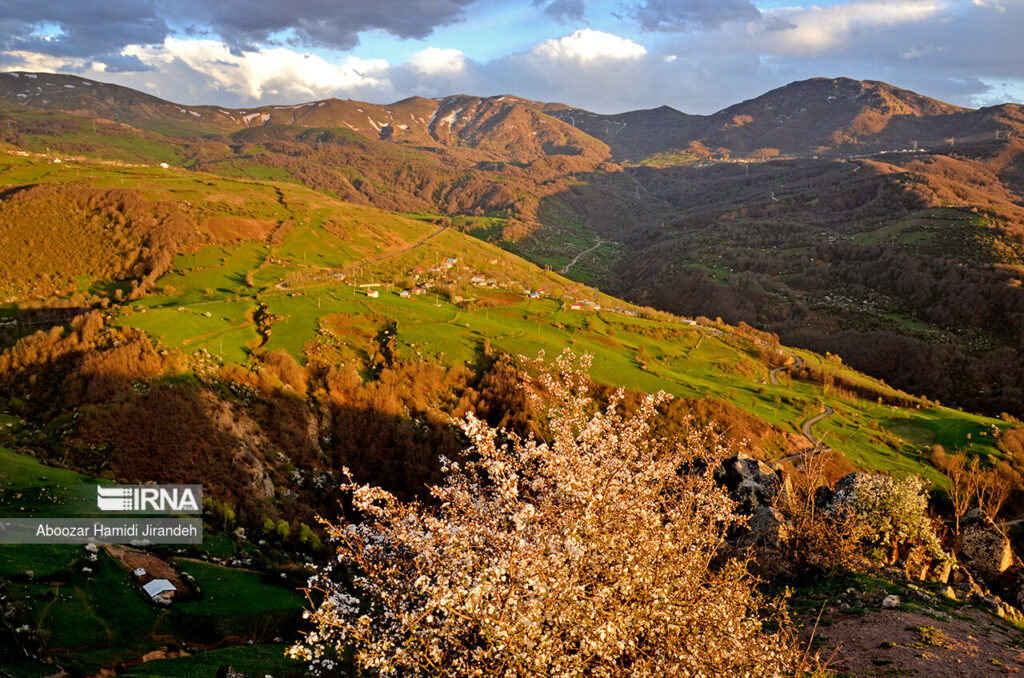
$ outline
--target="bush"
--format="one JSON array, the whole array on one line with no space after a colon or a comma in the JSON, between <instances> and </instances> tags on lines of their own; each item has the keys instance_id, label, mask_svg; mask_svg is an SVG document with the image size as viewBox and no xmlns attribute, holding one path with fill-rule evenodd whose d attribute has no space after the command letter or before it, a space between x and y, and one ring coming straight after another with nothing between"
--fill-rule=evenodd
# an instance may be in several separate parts
<instances>
[{"instance_id":1,"label":"bush","mask_svg":"<svg viewBox=\"0 0 1024 678\"><path fill-rule=\"evenodd\" d=\"M767 631L755 612L765 608L742 562L730 561L716 565L726 532L736 521L732 504L708 473L727 452L713 432L690 427L672 440L652 437L648 424L667 395L646 396L634 415L621 414L621 393L597 413L586 394L588 358L579 370L568 351L557 360L557 369L541 369L540 386L551 400L545 442L497 430L468 414L461 425L471 444L465 464L444 461L445 482L431 489L432 503L402 502L379 488L349 484L355 508L365 517L362 523L325 524L338 553L310 582L322 603L308 615L316 627L290 652L320 674L333 672L345 656L371 675L436 676L574 676L773 675L794 670L798 655L786 631Z\"/></svg>"},{"instance_id":2,"label":"bush","mask_svg":"<svg viewBox=\"0 0 1024 678\"><path fill-rule=\"evenodd\" d=\"M925 481L914 474L899 479L886 475L857 474L850 477L850 481L838 484L831 511L838 516L844 513L852 517L860 542L869 547L888 549L887 560L890 564L896 561L902 551L914 546L923 546L930 557L941 559L949 558L942 549L927 512L928 500Z\"/></svg>"}]
</instances>

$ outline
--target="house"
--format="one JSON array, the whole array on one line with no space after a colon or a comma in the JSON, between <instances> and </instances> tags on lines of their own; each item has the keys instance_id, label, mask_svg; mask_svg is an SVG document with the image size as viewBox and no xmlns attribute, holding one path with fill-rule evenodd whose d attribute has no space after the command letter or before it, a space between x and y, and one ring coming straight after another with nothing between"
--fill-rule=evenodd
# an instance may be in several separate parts
<instances>
[{"instance_id":1,"label":"house","mask_svg":"<svg viewBox=\"0 0 1024 678\"><path fill-rule=\"evenodd\" d=\"M482 285L486 283L487 279L483 274L476 274L470 278L470 283L476 285Z\"/></svg>"},{"instance_id":2,"label":"house","mask_svg":"<svg viewBox=\"0 0 1024 678\"><path fill-rule=\"evenodd\" d=\"M398 295L402 298L409 298L411 293L407 290L401 290Z\"/></svg>"},{"instance_id":3,"label":"house","mask_svg":"<svg viewBox=\"0 0 1024 678\"><path fill-rule=\"evenodd\" d=\"M176 587L167 579L155 579L142 586L143 590L152 598L160 596L167 598L172 597L177 591Z\"/></svg>"},{"instance_id":4,"label":"house","mask_svg":"<svg viewBox=\"0 0 1024 678\"><path fill-rule=\"evenodd\" d=\"M572 310L581 310L583 309L583 305L579 302L574 302L568 307Z\"/></svg>"},{"instance_id":5,"label":"house","mask_svg":"<svg viewBox=\"0 0 1024 678\"><path fill-rule=\"evenodd\" d=\"M132 573L137 579L141 579L145 577L147 573L145 569L141 567L136 569Z\"/></svg>"},{"instance_id":6,"label":"house","mask_svg":"<svg viewBox=\"0 0 1024 678\"><path fill-rule=\"evenodd\" d=\"M371 298L378 298L379 296L379 291L375 289L369 289L367 292L367 296Z\"/></svg>"},{"instance_id":7,"label":"house","mask_svg":"<svg viewBox=\"0 0 1024 678\"><path fill-rule=\"evenodd\" d=\"M425 293L425 289L423 287L417 286L412 289L412 294L415 295L421 295Z\"/></svg>"},{"instance_id":8,"label":"house","mask_svg":"<svg viewBox=\"0 0 1024 678\"><path fill-rule=\"evenodd\" d=\"M489 263L493 265L493 264L497 264L499 260L497 258L493 258L489 260Z\"/></svg>"}]
</instances>

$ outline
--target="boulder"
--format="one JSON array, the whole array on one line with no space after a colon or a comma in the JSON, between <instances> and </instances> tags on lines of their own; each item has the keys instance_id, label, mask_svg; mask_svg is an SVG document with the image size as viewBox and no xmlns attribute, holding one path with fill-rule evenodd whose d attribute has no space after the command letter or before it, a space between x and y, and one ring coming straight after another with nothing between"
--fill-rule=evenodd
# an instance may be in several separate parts
<instances>
[{"instance_id":1,"label":"boulder","mask_svg":"<svg viewBox=\"0 0 1024 678\"><path fill-rule=\"evenodd\" d=\"M915 545L908 551L903 559L898 563L906 573L907 577L910 581L924 581L927 577L932 568L932 557L924 547Z\"/></svg>"},{"instance_id":2,"label":"boulder","mask_svg":"<svg viewBox=\"0 0 1024 678\"><path fill-rule=\"evenodd\" d=\"M975 573L987 578L996 578L1013 564L1013 556L1010 541L989 516L977 510L972 510L961 521L961 532L956 541L956 551Z\"/></svg>"},{"instance_id":3,"label":"boulder","mask_svg":"<svg viewBox=\"0 0 1024 678\"><path fill-rule=\"evenodd\" d=\"M768 465L745 454L740 453L723 461L713 474L714 480L726 489L733 500L737 502L737 512L748 515L752 514L757 507L771 507L784 491L785 485L782 476Z\"/></svg>"},{"instance_id":4,"label":"boulder","mask_svg":"<svg viewBox=\"0 0 1024 678\"><path fill-rule=\"evenodd\" d=\"M836 483L833 490L831 499L830 506L834 506L844 504L848 502L855 488L862 482L868 479L870 475L860 472L853 472L839 479Z\"/></svg>"},{"instance_id":5,"label":"boulder","mask_svg":"<svg viewBox=\"0 0 1024 678\"><path fill-rule=\"evenodd\" d=\"M833 490L826 486L823 485L816 488L813 499L815 508L816 510L821 511L825 510L833 500Z\"/></svg>"},{"instance_id":6,"label":"boulder","mask_svg":"<svg viewBox=\"0 0 1024 678\"><path fill-rule=\"evenodd\" d=\"M880 606L884 609L893 609L899 607L900 603L900 598L896 595L891 594L884 597Z\"/></svg>"},{"instance_id":7,"label":"boulder","mask_svg":"<svg viewBox=\"0 0 1024 678\"><path fill-rule=\"evenodd\" d=\"M775 507L759 506L753 512L746 523L749 533L744 540L750 545L762 546L777 550L789 539L790 527L782 514Z\"/></svg>"},{"instance_id":8,"label":"boulder","mask_svg":"<svg viewBox=\"0 0 1024 678\"><path fill-rule=\"evenodd\" d=\"M937 560L928 575L927 580L944 584L949 582L950 575L952 571L953 563L951 560Z\"/></svg>"},{"instance_id":9,"label":"boulder","mask_svg":"<svg viewBox=\"0 0 1024 678\"><path fill-rule=\"evenodd\" d=\"M974 594L968 600L968 602L987 610L1001 618L1016 621L1020 621L1024 617L1018 609L1006 603L996 595L982 595Z\"/></svg>"},{"instance_id":10,"label":"boulder","mask_svg":"<svg viewBox=\"0 0 1024 678\"><path fill-rule=\"evenodd\" d=\"M956 564L952 569L951 579L955 588L962 596L967 597L974 595L980 595L985 591L977 583L969 572L961 564Z\"/></svg>"}]
</instances>

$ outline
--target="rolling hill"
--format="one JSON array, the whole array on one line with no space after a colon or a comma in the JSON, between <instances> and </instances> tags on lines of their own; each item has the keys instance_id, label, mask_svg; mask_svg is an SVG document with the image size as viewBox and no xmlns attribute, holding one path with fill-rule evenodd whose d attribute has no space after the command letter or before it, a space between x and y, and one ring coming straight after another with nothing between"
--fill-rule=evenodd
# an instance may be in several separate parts
<instances>
[{"instance_id":1,"label":"rolling hill","mask_svg":"<svg viewBox=\"0 0 1024 678\"><path fill-rule=\"evenodd\" d=\"M0 575L23 620L49 634L44 657L84 674L107 669L149 675L138 659L171 646L200 651L176 664L184 671L221 661L268 663L301 604L291 589L307 580L303 562L324 555L314 516L337 513L343 472L411 498L440 478L439 454L457 458L464 442L452 422L468 412L529 435L539 415L523 393L523 356L591 353L599 401L621 386L629 408L641 392L667 391L676 397L655 422L659 433L672 433L686 417L716 425L726 438L764 461L799 460L821 441L838 453L828 471L835 477L855 468L920 474L944 484L929 454L943 448L1020 467L1020 340L1024 168L1017 107L966 112L880 83L820 80L792 85L709 117L690 116L665 108L607 117L512 97L414 98L388 105L333 100L240 110L174 104L137 92L68 75L0 74L0 500L48 501L51 483L195 481L207 486L207 541L189 553L158 553L208 592L161 611L135 598L112 555L85 562L79 549L3 549ZM0 633L0 662L29 675L41 667ZM914 133L922 142L916 152L884 153ZM923 145L955 128L957 140L940 152ZM800 157L769 160L765 148Z\"/></svg>"}]
</instances>

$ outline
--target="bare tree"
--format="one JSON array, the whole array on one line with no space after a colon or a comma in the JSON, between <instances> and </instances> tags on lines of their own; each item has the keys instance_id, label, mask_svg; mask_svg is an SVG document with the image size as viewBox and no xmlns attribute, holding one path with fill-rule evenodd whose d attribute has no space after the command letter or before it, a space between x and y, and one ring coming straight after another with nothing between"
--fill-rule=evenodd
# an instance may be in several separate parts
<instances>
[{"instance_id":1,"label":"bare tree","mask_svg":"<svg viewBox=\"0 0 1024 678\"><path fill-rule=\"evenodd\" d=\"M954 535L960 535L960 522L963 515L967 513L978 494L978 488L979 478L977 470L977 458L969 461L963 452L958 452L944 457L945 465L942 469L949 481L948 495L953 507L954 519Z\"/></svg>"}]
</instances>

